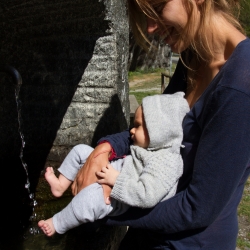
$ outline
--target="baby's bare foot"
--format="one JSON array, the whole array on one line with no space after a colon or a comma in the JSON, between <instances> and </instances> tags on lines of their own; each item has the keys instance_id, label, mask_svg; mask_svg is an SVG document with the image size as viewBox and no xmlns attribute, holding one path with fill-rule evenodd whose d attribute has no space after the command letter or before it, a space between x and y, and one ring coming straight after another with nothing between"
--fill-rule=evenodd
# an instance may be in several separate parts
<instances>
[{"instance_id":1,"label":"baby's bare foot","mask_svg":"<svg viewBox=\"0 0 250 250\"><path fill-rule=\"evenodd\" d=\"M56 197L61 197L65 190L62 186L59 180L54 173L54 171L52 167L47 167L45 175L45 177L51 188L51 190L52 194Z\"/></svg>"},{"instance_id":2,"label":"baby's bare foot","mask_svg":"<svg viewBox=\"0 0 250 250\"><path fill-rule=\"evenodd\" d=\"M42 220L38 222L38 225L43 231L47 236L51 236L55 234L56 231L55 230L53 223L52 218L51 218L47 220Z\"/></svg>"}]
</instances>

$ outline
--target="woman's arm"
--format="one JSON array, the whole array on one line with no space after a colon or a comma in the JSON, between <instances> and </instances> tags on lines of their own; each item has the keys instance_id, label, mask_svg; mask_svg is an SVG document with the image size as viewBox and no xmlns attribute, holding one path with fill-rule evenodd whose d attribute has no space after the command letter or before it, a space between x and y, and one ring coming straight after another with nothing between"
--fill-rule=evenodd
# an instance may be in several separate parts
<instances>
[{"instance_id":1,"label":"woman's arm","mask_svg":"<svg viewBox=\"0 0 250 250\"><path fill-rule=\"evenodd\" d=\"M108 165L108 160L110 155L112 151L111 145L107 142L99 145L95 148L89 156L83 167L79 170L75 179L71 187L73 195L75 195L80 192L83 188L97 181L97 177L95 173L104 166Z\"/></svg>"},{"instance_id":2,"label":"woman's arm","mask_svg":"<svg viewBox=\"0 0 250 250\"><path fill-rule=\"evenodd\" d=\"M111 160L114 158L120 158L125 155L128 155L130 152L130 146L132 143L131 137L130 134L129 129L125 130L125 131L111 135L107 135L107 136L102 138L97 142L98 144L104 141L105 141L109 142L115 154L113 156L110 160Z\"/></svg>"},{"instance_id":3,"label":"woman's arm","mask_svg":"<svg viewBox=\"0 0 250 250\"><path fill-rule=\"evenodd\" d=\"M203 117L200 121L200 125L202 132L197 151L194 164L194 169L191 181L187 188L170 199L160 203L152 209L143 210L132 208L125 214L115 218L108 218L107 224L112 225L125 225L139 228L164 231L168 233L173 233L192 229L205 227L214 222L226 206L230 206L231 202L235 205L234 199L239 199L240 194L236 193L238 185L243 185L250 171L249 165L250 155L250 97L246 94L236 90L225 87L218 87L205 107Z\"/></svg>"},{"instance_id":4,"label":"woman's arm","mask_svg":"<svg viewBox=\"0 0 250 250\"><path fill-rule=\"evenodd\" d=\"M129 130L124 131L113 135L109 135L99 140L98 143L100 143L93 151L88 158L85 164L79 171L72 185L72 192L74 196L82 190L85 187L97 181L97 177L95 173L101 170L101 168L107 165L111 155L112 158L121 157L129 152L130 137ZM108 185L103 185L105 201L109 204L109 199L107 202L106 199L110 195L111 189ZM112 152L114 153L112 156Z\"/></svg>"}]
</instances>

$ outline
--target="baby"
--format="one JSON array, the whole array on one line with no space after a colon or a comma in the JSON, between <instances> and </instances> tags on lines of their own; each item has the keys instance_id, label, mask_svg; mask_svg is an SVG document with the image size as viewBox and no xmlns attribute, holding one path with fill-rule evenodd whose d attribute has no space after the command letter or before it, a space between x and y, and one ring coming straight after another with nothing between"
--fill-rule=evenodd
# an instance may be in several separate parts
<instances>
[{"instance_id":1,"label":"baby","mask_svg":"<svg viewBox=\"0 0 250 250\"><path fill-rule=\"evenodd\" d=\"M130 146L131 154L121 159L113 160L97 174L99 178L98 183L92 184L81 190L63 210L56 214L51 218L39 221L38 225L47 236L52 236L55 232L62 234L68 230L84 223L91 222L103 218L108 215L115 216L122 214L131 206L146 208L155 206L157 203L173 196L176 192L178 181L183 172L183 162L180 154L180 150L183 137L182 124L184 118L189 109L188 104L184 98L184 92L178 92L171 95L156 95L143 98L142 105L138 107L135 114L134 125L130 132L133 145ZM74 147L66 157L59 169L60 174L58 178L55 175L51 166L46 169L45 177L51 187L51 190L54 196L60 197L73 181L78 171L84 164L89 155L94 149L89 146L81 144ZM112 186L111 198L111 204L107 205L104 200L102 186L99 184L106 184Z\"/></svg>"}]
</instances>

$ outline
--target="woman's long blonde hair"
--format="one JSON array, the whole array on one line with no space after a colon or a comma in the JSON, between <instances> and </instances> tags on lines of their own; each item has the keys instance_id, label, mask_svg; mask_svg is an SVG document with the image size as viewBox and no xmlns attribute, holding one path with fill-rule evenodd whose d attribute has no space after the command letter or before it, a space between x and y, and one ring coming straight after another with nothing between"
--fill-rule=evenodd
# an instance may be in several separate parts
<instances>
[{"instance_id":1,"label":"woman's long blonde hair","mask_svg":"<svg viewBox=\"0 0 250 250\"><path fill-rule=\"evenodd\" d=\"M200 24L196 35L197 35L199 39L194 39L194 25L195 20L194 13L194 5L196 4L195 0L182 0L185 8L186 8L189 20L184 30L180 40L188 44L190 49L202 60L208 62L214 57L214 53L213 49L208 41L207 33L206 30L210 28L210 23L213 13L219 12L222 17L243 33L244 31L238 20L239 6L239 0L206 0L201 4L199 5L201 14ZM164 23L159 13L160 13L163 8L168 0L128 0L129 15L130 23L131 28L136 41L139 45L145 49L147 49L149 42L147 38L146 30L147 26L146 19L147 16L152 19L157 21L163 30L164 28Z\"/></svg>"}]
</instances>

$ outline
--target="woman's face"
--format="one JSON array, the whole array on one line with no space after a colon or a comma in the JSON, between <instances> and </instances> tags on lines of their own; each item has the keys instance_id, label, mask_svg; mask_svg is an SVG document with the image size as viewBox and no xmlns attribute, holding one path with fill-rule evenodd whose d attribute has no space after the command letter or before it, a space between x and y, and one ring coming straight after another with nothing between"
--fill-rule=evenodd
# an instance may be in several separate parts
<instances>
[{"instance_id":1,"label":"woman's face","mask_svg":"<svg viewBox=\"0 0 250 250\"><path fill-rule=\"evenodd\" d=\"M190 44L185 44L181 36L188 22L188 15L182 0L168 0L164 6L161 11L156 9L156 11L162 13L158 13L161 17L163 21L164 25L160 24L160 22L154 20L147 17L147 30L149 34L156 33L162 38L162 40L170 46L172 51L177 53L181 52L187 48ZM197 15L198 12L196 8Z\"/></svg>"}]
</instances>

